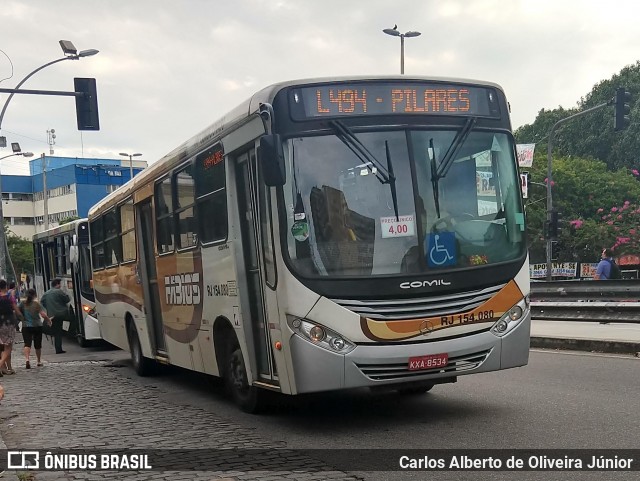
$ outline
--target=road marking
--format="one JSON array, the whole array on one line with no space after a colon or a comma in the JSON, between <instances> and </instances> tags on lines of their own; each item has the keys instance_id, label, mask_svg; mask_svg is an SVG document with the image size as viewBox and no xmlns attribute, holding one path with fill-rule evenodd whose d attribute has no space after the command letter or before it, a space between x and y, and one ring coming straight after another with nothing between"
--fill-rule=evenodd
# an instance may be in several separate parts
<instances>
[{"instance_id":1,"label":"road marking","mask_svg":"<svg viewBox=\"0 0 640 481\"><path fill-rule=\"evenodd\" d=\"M556 354L576 356L604 357L610 358L627 359L640 360L637 354L636 355L630 354L624 354L602 353L595 352L577 351L553 350L549 349L531 348L530 351L542 353Z\"/></svg>"}]
</instances>

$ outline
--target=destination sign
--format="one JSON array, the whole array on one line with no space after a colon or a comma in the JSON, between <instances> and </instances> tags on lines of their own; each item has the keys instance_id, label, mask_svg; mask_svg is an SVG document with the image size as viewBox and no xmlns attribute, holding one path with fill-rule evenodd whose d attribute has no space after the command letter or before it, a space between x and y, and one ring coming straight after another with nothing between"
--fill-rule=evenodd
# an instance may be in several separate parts
<instances>
[{"instance_id":1,"label":"destination sign","mask_svg":"<svg viewBox=\"0 0 640 481\"><path fill-rule=\"evenodd\" d=\"M292 116L295 120L322 117L337 117L367 115L389 115L402 114L455 115L490 117L500 117L496 88L453 84L409 82L405 83L384 83L363 83L320 85L300 88L292 90L290 97Z\"/></svg>"}]
</instances>

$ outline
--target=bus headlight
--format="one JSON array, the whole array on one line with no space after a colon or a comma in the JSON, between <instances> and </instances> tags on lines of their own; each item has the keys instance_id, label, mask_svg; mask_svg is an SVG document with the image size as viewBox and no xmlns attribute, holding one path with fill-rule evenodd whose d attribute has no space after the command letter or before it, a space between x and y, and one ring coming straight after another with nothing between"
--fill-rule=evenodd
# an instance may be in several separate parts
<instances>
[{"instance_id":1,"label":"bus headlight","mask_svg":"<svg viewBox=\"0 0 640 481\"><path fill-rule=\"evenodd\" d=\"M491 328L491 332L498 337L502 337L518 325L525 316L528 311L528 299L524 298L506 312L503 315Z\"/></svg>"},{"instance_id":2,"label":"bus headlight","mask_svg":"<svg viewBox=\"0 0 640 481\"><path fill-rule=\"evenodd\" d=\"M324 326L306 319L288 316L288 323L291 329L299 336L317 346L335 353L346 354L352 351L357 346L336 332Z\"/></svg>"}]
</instances>

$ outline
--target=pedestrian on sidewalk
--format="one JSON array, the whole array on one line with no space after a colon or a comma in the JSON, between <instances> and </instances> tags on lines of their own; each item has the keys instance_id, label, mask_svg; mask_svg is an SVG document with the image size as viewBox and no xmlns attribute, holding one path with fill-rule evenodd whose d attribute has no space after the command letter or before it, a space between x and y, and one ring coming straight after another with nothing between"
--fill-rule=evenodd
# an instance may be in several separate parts
<instances>
[{"instance_id":1,"label":"pedestrian on sidewalk","mask_svg":"<svg viewBox=\"0 0 640 481\"><path fill-rule=\"evenodd\" d=\"M598 266L596 268L596 274L592 277L597 281L605 281L612 278L612 274L613 252L611 249L602 249L602 253L600 256L600 262L598 262Z\"/></svg>"},{"instance_id":2,"label":"pedestrian on sidewalk","mask_svg":"<svg viewBox=\"0 0 640 481\"><path fill-rule=\"evenodd\" d=\"M52 323L52 328L54 339L54 343L56 354L66 353L62 348L62 340L63 322L69 320L69 309L68 305L70 298L61 288L61 278L55 278L51 283L51 288L42 295L40 302L53 322Z\"/></svg>"},{"instance_id":3,"label":"pedestrian on sidewalk","mask_svg":"<svg viewBox=\"0 0 640 481\"><path fill-rule=\"evenodd\" d=\"M8 285L8 295L12 297L16 305L19 305L20 301L19 291L16 288L16 283L12 280ZM2 368L1 372L4 374L14 374L15 372L12 367L12 350L8 356L7 360L4 365L1 366ZM20 332L20 322L18 318L15 318L15 322L16 332Z\"/></svg>"},{"instance_id":4,"label":"pedestrian on sidewalk","mask_svg":"<svg viewBox=\"0 0 640 481\"><path fill-rule=\"evenodd\" d=\"M19 307L24 317L22 333L24 341L24 353L26 361L25 368L30 370L30 356L32 341L35 349L37 366L42 366L41 356L43 328L42 317L49 326L53 323L36 298L36 293L35 289L29 289L25 300L21 302Z\"/></svg>"},{"instance_id":5,"label":"pedestrian on sidewalk","mask_svg":"<svg viewBox=\"0 0 640 481\"><path fill-rule=\"evenodd\" d=\"M7 290L7 281L1 278L0 283L0 343L3 347L2 355L0 357L0 366L5 366L11 354L13 344L15 339L16 327L16 319L21 319L22 316L14 298L10 296ZM7 374L15 374L15 371L6 371ZM2 376L3 372L0 372L0 376Z\"/></svg>"}]
</instances>

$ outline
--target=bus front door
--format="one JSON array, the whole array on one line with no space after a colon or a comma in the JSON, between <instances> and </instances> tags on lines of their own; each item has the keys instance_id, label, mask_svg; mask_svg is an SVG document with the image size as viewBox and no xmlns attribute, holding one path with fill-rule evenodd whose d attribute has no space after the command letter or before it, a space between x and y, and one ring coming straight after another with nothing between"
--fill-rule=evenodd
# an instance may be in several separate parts
<instances>
[{"instance_id":1,"label":"bus front door","mask_svg":"<svg viewBox=\"0 0 640 481\"><path fill-rule=\"evenodd\" d=\"M265 300L262 249L260 242L259 196L258 171L254 151L250 154L245 153L236 158L236 185L238 193L239 211L242 236L244 267L248 297L242 305L246 339L252 339L253 348L255 359L255 366L252 362L252 371L257 374L257 380L261 380L271 384L277 384L277 374L274 367L273 356L270 347L270 337L268 317Z\"/></svg>"},{"instance_id":2,"label":"bus front door","mask_svg":"<svg viewBox=\"0 0 640 481\"><path fill-rule=\"evenodd\" d=\"M150 199L137 204L136 221L138 223L137 230L140 234L138 237L138 250L141 254L139 267L140 271L141 281L143 286L145 309L147 320L147 327L153 331L152 339L155 341L155 355L166 356L166 350L162 312L160 303L159 290L156 265L154 253L154 242L152 221L153 217Z\"/></svg>"}]
</instances>

